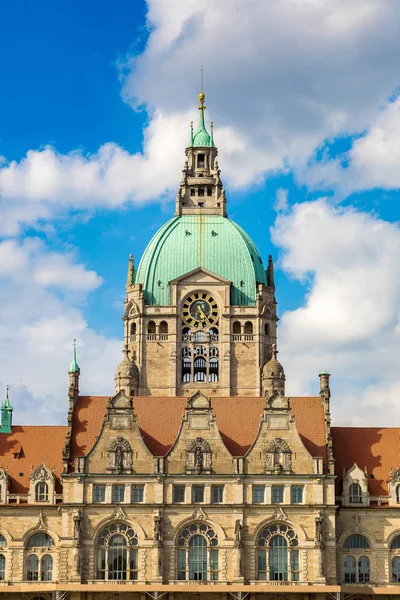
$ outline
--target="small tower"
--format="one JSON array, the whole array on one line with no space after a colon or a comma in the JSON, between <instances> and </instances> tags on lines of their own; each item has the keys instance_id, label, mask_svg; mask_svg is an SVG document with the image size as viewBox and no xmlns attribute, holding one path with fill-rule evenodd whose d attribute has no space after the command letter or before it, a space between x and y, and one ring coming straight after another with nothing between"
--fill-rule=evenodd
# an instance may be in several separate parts
<instances>
[{"instance_id":1,"label":"small tower","mask_svg":"<svg viewBox=\"0 0 400 600\"><path fill-rule=\"evenodd\" d=\"M272 358L264 365L262 373L262 387L263 395L267 397L272 396L276 391L283 397L285 393L285 376L283 367L277 359L278 352L275 343L272 346Z\"/></svg>"},{"instance_id":2,"label":"small tower","mask_svg":"<svg viewBox=\"0 0 400 600\"><path fill-rule=\"evenodd\" d=\"M213 130L213 122L210 126L211 135L206 128L204 114L206 109L204 92L199 93L199 124L197 129L194 133L192 121L190 128L190 137L189 144L186 149L186 159L178 192L176 198L176 205L175 216L188 214L193 215L201 214L206 215L214 214L226 216L226 198L220 177L220 172L217 159L218 151L214 143Z\"/></svg>"},{"instance_id":3,"label":"small tower","mask_svg":"<svg viewBox=\"0 0 400 600\"><path fill-rule=\"evenodd\" d=\"M77 362L76 339L74 339L73 344L73 358L70 364L69 371L69 389L68 394L73 407L78 400L79 394L79 386L80 368Z\"/></svg>"},{"instance_id":4,"label":"small tower","mask_svg":"<svg viewBox=\"0 0 400 600\"><path fill-rule=\"evenodd\" d=\"M123 391L127 397L133 396L138 394L139 372L138 368L134 361L129 358L129 350L126 344L123 351L124 356L117 368L115 376L115 389L116 393Z\"/></svg>"},{"instance_id":5,"label":"small tower","mask_svg":"<svg viewBox=\"0 0 400 600\"><path fill-rule=\"evenodd\" d=\"M0 433L12 433L12 418L13 408L10 402L9 397L9 385L7 387L6 397L2 405L1 410L1 420Z\"/></svg>"}]
</instances>

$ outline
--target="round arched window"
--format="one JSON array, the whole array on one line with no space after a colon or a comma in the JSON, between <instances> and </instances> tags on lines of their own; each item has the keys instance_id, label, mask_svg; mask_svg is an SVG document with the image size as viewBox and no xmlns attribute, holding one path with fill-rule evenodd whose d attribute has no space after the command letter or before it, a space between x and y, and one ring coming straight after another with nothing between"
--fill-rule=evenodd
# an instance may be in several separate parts
<instances>
[{"instance_id":1,"label":"round arched window","mask_svg":"<svg viewBox=\"0 0 400 600\"><path fill-rule=\"evenodd\" d=\"M299 542L295 531L286 524L273 524L263 529L258 539L258 579L265 581L299 581Z\"/></svg>"},{"instance_id":2,"label":"round arched window","mask_svg":"<svg viewBox=\"0 0 400 600\"><path fill-rule=\"evenodd\" d=\"M209 581L214 581L218 580L219 566L219 559L218 540L217 535L214 529L205 523L194 523L184 528L178 540L177 559L177 580Z\"/></svg>"},{"instance_id":3,"label":"round arched window","mask_svg":"<svg viewBox=\"0 0 400 600\"><path fill-rule=\"evenodd\" d=\"M113 523L104 528L100 534L97 543L97 579L102 580L138 580L138 539L136 533L129 525L122 523Z\"/></svg>"}]
</instances>

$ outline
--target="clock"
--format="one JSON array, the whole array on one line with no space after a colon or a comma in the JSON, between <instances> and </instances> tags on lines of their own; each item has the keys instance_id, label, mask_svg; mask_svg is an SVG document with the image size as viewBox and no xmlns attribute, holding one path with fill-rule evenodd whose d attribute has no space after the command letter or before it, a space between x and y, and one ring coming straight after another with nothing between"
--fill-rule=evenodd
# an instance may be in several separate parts
<instances>
[{"instance_id":1,"label":"clock","mask_svg":"<svg viewBox=\"0 0 400 600\"><path fill-rule=\"evenodd\" d=\"M186 299L183 306L183 317L187 323L196 328L203 327L209 327L217 321L218 317L218 307L216 302L208 292L195 292Z\"/></svg>"}]
</instances>

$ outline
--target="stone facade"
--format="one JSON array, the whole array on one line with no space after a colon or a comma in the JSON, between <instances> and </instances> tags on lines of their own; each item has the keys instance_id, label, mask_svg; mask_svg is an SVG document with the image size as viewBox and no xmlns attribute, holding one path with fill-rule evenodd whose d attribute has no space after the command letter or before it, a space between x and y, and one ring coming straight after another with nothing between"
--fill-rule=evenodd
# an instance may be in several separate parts
<instances>
[{"instance_id":1,"label":"stone facade","mask_svg":"<svg viewBox=\"0 0 400 600\"><path fill-rule=\"evenodd\" d=\"M0 433L0 592L12 597L64 600L68 595L74 600L159 597L166 593L173 599L244 600L248 594L280 599L351 597L355 600L378 594L383 598L400 596L400 430L331 428L329 373L320 374L320 396L312 398L286 397L284 370L277 357L277 320L273 266L271 257L265 271L253 243L226 218L226 198L217 161L217 150L204 125L204 95L200 95L200 125L191 135L177 197L174 227L178 225L196 267L177 273L177 262L156 282L154 260L161 260L158 247L136 272L132 256L129 260L125 307L123 357L115 372L115 394L110 398L80 396L76 347L69 372L67 427L41 427L12 426L12 409L8 396L2 409L5 426ZM206 260L203 244L221 235L228 242L232 234L240 246L240 254L212 256ZM166 246L169 233L154 239Z\"/></svg>"}]
</instances>

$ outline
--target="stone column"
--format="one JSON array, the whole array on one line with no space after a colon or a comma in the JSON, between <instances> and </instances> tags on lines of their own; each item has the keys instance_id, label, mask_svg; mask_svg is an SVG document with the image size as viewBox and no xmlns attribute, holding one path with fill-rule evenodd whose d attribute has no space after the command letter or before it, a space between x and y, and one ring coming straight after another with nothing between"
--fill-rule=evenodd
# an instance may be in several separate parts
<instances>
[{"instance_id":1,"label":"stone column","mask_svg":"<svg viewBox=\"0 0 400 600\"><path fill-rule=\"evenodd\" d=\"M241 518L237 518L235 523L234 534L233 562L234 583L235 582L243 582L244 580L243 574L242 559L243 533L243 522Z\"/></svg>"},{"instance_id":2,"label":"stone column","mask_svg":"<svg viewBox=\"0 0 400 600\"><path fill-rule=\"evenodd\" d=\"M162 545L160 541L155 541L153 549L153 580L156 582L162 582Z\"/></svg>"}]
</instances>

